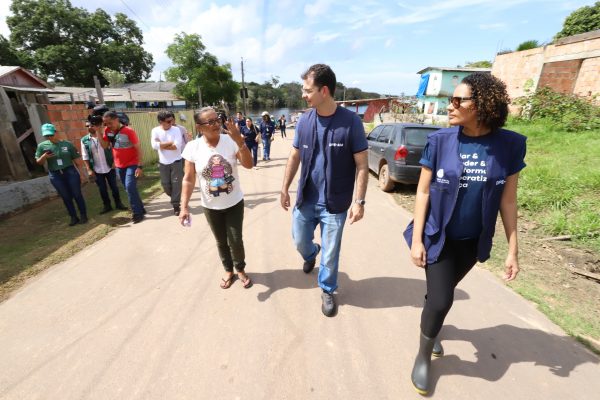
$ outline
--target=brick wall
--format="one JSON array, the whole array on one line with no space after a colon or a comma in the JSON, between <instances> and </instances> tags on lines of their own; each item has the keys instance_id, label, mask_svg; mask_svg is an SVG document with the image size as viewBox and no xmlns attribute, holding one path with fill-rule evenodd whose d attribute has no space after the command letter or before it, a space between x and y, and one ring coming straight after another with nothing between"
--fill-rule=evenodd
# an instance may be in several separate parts
<instances>
[{"instance_id":1,"label":"brick wall","mask_svg":"<svg viewBox=\"0 0 600 400\"><path fill-rule=\"evenodd\" d=\"M557 92L567 94L573 93L582 61L581 59L577 60L559 61L555 62L545 63L538 83L538 88L548 87Z\"/></svg>"},{"instance_id":2,"label":"brick wall","mask_svg":"<svg viewBox=\"0 0 600 400\"><path fill-rule=\"evenodd\" d=\"M514 99L525 95L525 84L529 79L533 79L535 89L544 64L544 48L536 48L534 49L510 53L497 56L493 64L492 71L492 75L499 77L506 83L508 92L511 98Z\"/></svg>"},{"instance_id":3,"label":"brick wall","mask_svg":"<svg viewBox=\"0 0 600 400\"><path fill-rule=\"evenodd\" d=\"M89 111L84 104L49 104L44 106L46 107L50 121L54 124L57 130L57 137L71 141L80 150L80 139L88 133L85 124Z\"/></svg>"},{"instance_id":4,"label":"brick wall","mask_svg":"<svg viewBox=\"0 0 600 400\"><path fill-rule=\"evenodd\" d=\"M600 34L600 30L570 37L560 41L556 44L530 50L497 55L492 68L492 74L503 80L506 84L510 97L514 99L525 95L524 86L530 78L533 82L532 90L544 86L548 86L560 92L567 93L572 93L585 97L592 98L600 93ZM600 103L600 98L596 98L596 102Z\"/></svg>"},{"instance_id":5,"label":"brick wall","mask_svg":"<svg viewBox=\"0 0 600 400\"><path fill-rule=\"evenodd\" d=\"M584 97L591 97L596 94L600 94L600 57L585 59L581 65L578 78L573 92L578 95ZM600 97L596 98L596 102L600 103Z\"/></svg>"}]
</instances>

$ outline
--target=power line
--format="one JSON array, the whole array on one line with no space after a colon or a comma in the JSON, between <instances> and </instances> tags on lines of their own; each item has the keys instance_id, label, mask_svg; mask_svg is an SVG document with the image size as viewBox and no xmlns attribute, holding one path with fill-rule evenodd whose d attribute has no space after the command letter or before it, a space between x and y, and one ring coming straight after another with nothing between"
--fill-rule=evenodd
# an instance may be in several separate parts
<instances>
[{"instance_id":1,"label":"power line","mask_svg":"<svg viewBox=\"0 0 600 400\"><path fill-rule=\"evenodd\" d=\"M136 16L139 21L144 25L145 25L148 30L150 30L150 28L137 14L124 0L120 0L127 9L135 16Z\"/></svg>"}]
</instances>

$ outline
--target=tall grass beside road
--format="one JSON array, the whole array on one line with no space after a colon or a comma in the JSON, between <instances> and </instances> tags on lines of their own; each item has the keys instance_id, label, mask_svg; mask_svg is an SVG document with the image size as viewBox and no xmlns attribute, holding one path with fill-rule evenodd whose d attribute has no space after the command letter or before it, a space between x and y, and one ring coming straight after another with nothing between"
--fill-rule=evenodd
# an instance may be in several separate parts
<instances>
[{"instance_id":1,"label":"tall grass beside road","mask_svg":"<svg viewBox=\"0 0 600 400\"><path fill-rule=\"evenodd\" d=\"M542 235L552 236L571 235L573 242L600 252L600 130L591 130L576 132L566 132L549 121L523 122L513 119L507 127L528 137L526 162L527 166L521 174L518 195L520 209L530 214L530 218L538 224Z\"/></svg>"},{"instance_id":2,"label":"tall grass beside road","mask_svg":"<svg viewBox=\"0 0 600 400\"><path fill-rule=\"evenodd\" d=\"M518 191L519 208L520 264L523 272L509 285L525 298L537 304L538 308L565 331L600 355L600 283L574 275L567 267L572 266L600 274L600 130L587 130L576 132L568 132L554 123L543 120L529 122L510 120L507 128L528 136L527 147L526 168L521 172ZM498 221L492 259L480 266L495 272L498 276L502 274L507 248L501 223ZM570 237L569 241L547 241L541 240L558 236Z\"/></svg>"}]
</instances>

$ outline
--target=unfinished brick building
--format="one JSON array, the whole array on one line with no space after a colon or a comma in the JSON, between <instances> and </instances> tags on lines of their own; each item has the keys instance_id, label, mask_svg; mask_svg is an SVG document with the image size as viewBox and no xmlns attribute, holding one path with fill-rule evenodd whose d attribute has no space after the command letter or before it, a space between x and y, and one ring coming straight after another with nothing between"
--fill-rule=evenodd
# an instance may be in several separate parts
<instances>
[{"instance_id":1,"label":"unfinished brick building","mask_svg":"<svg viewBox=\"0 0 600 400\"><path fill-rule=\"evenodd\" d=\"M590 32L559 39L555 44L529 50L497 55L492 68L492 74L500 78L507 84L508 92L512 99L525 95L525 84L529 80L533 82L532 90L547 86L558 92L573 94L591 99L600 105L600 30Z\"/></svg>"}]
</instances>

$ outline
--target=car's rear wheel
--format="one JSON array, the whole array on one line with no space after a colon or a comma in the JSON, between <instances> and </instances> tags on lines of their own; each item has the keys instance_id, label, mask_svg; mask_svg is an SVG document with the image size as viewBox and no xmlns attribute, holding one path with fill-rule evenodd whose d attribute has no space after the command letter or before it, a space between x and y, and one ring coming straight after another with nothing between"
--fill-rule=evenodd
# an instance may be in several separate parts
<instances>
[{"instance_id":1,"label":"car's rear wheel","mask_svg":"<svg viewBox=\"0 0 600 400\"><path fill-rule=\"evenodd\" d=\"M389 169L387 164L385 164L380 167L379 174L379 185L381 189L385 192L389 192L393 190L395 186L395 182L390 178L389 173Z\"/></svg>"}]
</instances>

